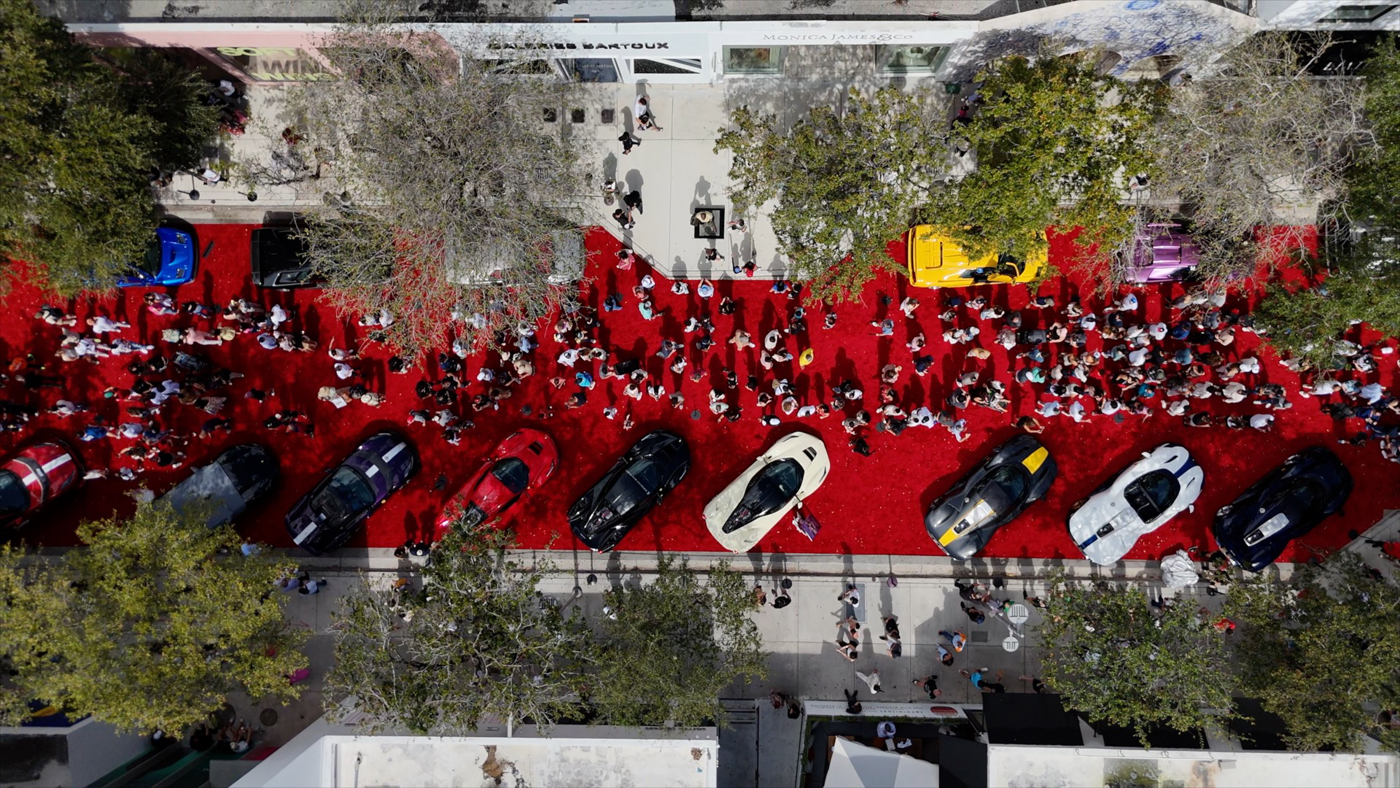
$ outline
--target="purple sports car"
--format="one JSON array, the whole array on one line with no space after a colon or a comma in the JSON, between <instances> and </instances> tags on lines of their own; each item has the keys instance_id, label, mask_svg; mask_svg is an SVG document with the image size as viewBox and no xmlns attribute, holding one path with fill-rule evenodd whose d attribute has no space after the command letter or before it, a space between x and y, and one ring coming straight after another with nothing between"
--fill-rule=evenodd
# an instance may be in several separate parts
<instances>
[{"instance_id":1,"label":"purple sports car","mask_svg":"<svg viewBox=\"0 0 1400 788\"><path fill-rule=\"evenodd\" d=\"M406 438L394 432L385 431L369 437L341 464L327 472L326 478L293 506L286 517L286 527L295 544L316 556L341 546L373 510L393 492L403 486L420 466L416 451Z\"/></svg>"},{"instance_id":2,"label":"purple sports car","mask_svg":"<svg viewBox=\"0 0 1400 788\"><path fill-rule=\"evenodd\" d=\"M1190 234L1182 231L1181 225L1169 223L1154 223L1145 225L1132 242L1130 260L1125 261L1127 281L1138 283L1151 283L1177 281L1186 277L1199 263L1199 251Z\"/></svg>"}]
</instances>

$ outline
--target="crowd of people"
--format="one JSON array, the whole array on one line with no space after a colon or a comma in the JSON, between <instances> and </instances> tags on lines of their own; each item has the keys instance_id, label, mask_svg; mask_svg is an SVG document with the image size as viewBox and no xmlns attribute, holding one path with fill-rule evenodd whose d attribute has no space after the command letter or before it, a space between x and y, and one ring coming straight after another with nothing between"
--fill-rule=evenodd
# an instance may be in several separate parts
<instances>
[{"instance_id":1,"label":"crowd of people","mask_svg":"<svg viewBox=\"0 0 1400 788\"><path fill-rule=\"evenodd\" d=\"M1133 291L1095 307L1076 299L1034 294L1022 310L1005 308L1006 290L922 291L901 299L879 292L867 324L850 325L824 305L805 303L802 282L777 281L757 304L731 281L658 281L644 259L625 247L599 281L599 305L570 299L553 318L498 329L483 354L446 331L441 350L428 359L394 357L382 342L395 317L386 311L358 318L364 339L341 347L301 325L296 308L235 297L221 306L145 292L141 306L153 319L143 332L101 310L82 318L47 304L35 316L60 335L55 360L30 355L10 363L9 380L38 396L0 401L0 428L21 431L40 410L81 423L73 430L82 441L118 441L115 467L91 470L129 480L150 468L173 469L185 462L189 443L242 427L223 414L231 396L275 404L260 411L258 428L315 437L311 413L277 405L276 391L240 383L245 373L212 362L203 348L250 342L269 354L327 354L317 398L335 407L382 407L389 397L361 374L362 352L393 375L417 375L416 402L406 409L408 426L436 431L453 446L481 419L507 409L527 418L549 419L571 410L592 409L629 431L646 399L693 417L732 423L746 418L770 426L835 419L853 452L868 456L881 444L877 434L896 437L913 428L944 429L957 441L968 440L970 413L988 410L1034 434L1054 419L1081 422L1151 417L1159 412L1194 428L1270 431L1278 412L1311 398L1337 420L1349 442L1379 441L1384 457L1400 461L1400 432L1386 417L1400 413L1400 400L1378 382L1377 368L1392 347L1336 341L1337 369L1312 369L1284 360L1304 381L1297 391L1270 380L1257 354L1234 352L1238 336L1257 331L1250 316L1220 293L1192 292L1162 306L1162 317L1151 320ZM121 418L99 415L96 405L65 393L63 366L78 363L125 365L132 382L101 392L121 404ZM852 332L874 333L883 363L869 378L818 354L817 348ZM548 381L544 405L507 402L535 375ZM610 330L611 313L635 308L644 337ZM199 428L176 431L168 414L177 407L202 411ZM480 327L483 315L458 315L457 319ZM993 360L993 347L1005 348L1008 364ZM546 357L540 349L541 339L553 340ZM817 343L814 332L831 332Z\"/></svg>"}]
</instances>

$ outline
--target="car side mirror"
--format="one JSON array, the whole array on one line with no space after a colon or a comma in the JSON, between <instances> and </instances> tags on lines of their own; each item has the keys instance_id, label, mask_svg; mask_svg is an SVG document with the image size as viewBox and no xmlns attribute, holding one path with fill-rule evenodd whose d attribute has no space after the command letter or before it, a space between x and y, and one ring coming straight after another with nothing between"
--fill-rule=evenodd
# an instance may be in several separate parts
<instances>
[{"instance_id":1,"label":"car side mirror","mask_svg":"<svg viewBox=\"0 0 1400 788\"><path fill-rule=\"evenodd\" d=\"M1147 458L1151 456L1149 452L1142 452L1141 455L1143 458Z\"/></svg>"},{"instance_id":2,"label":"car side mirror","mask_svg":"<svg viewBox=\"0 0 1400 788\"><path fill-rule=\"evenodd\" d=\"M1188 506L1188 512L1194 513L1195 508L1194 504L1192 504Z\"/></svg>"}]
</instances>

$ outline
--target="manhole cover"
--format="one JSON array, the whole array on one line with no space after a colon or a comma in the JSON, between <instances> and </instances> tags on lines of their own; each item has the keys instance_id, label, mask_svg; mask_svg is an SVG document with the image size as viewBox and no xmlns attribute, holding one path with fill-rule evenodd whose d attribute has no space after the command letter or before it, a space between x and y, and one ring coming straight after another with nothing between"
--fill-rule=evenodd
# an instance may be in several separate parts
<instances>
[{"instance_id":1,"label":"manhole cover","mask_svg":"<svg viewBox=\"0 0 1400 788\"><path fill-rule=\"evenodd\" d=\"M692 411L691 416L692 420L701 420L701 412L697 409Z\"/></svg>"},{"instance_id":2,"label":"manhole cover","mask_svg":"<svg viewBox=\"0 0 1400 788\"><path fill-rule=\"evenodd\" d=\"M601 109L601 122L604 124L611 124L615 122L615 116L616 110L612 108Z\"/></svg>"},{"instance_id":3,"label":"manhole cover","mask_svg":"<svg viewBox=\"0 0 1400 788\"><path fill-rule=\"evenodd\" d=\"M989 639L987 631L972 631L970 637L970 641L974 643L987 643Z\"/></svg>"},{"instance_id":4,"label":"manhole cover","mask_svg":"<svg viewBox=\"0 0 1400 788\"><path fill-rule=\"evenodd\" d=\"M278 713L273 708L266 708L261 711L259 718L260 723L265 727L270 727L276 724L278 720Z\"/></svg>"}]
</instances>

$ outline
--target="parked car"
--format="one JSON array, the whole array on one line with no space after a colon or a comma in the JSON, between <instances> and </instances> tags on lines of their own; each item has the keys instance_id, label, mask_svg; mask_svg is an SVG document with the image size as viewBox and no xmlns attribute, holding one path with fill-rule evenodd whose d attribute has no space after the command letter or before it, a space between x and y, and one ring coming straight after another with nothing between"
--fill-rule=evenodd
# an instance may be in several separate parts
<instances>
[{"instance_id":1,"label":"parked car","mask_svg":"<svg viewBox=\"0 0 1400 788\"><path fill-rule=\"evenodd\" d=\"M1046 448L1030 435L1020 435L999 447L950 490L932 504L924 519L927 533L951 557L964 560L970 559L983 549L996 531L1016 518L1028 507L1046 494L1057 475L1057 465Z\"/></svg>"},{"instance_id":2,"label":"parked car","mask_svg":"<svg viewBox=\"0 0 1400 788\"><path fill-rule=\"evenodd\" d=\"M195 237L185 230L169 227L159 227L148 245L141 261L133 267L129 275L119 279L117 283L121 287L144 286L175 286L191 282L197 271L197 249Z\"/></svg>"},{"instance_id":3,"label":"parked car","mask_svg":"<svg viewBox=\"0 0 1400 788\"><path fill-rule=\"evenodd\" d=\"M614 549L626 534L685 477L690 465L690 449L682 437L671 432L659 430L647 434L615 461L609 471L575 502L568 511L568 519L572 530L579 540L595 551L606 552Z\"/></svg>"},{"instance_id":4,"label":"parked car","mask_svg":"<svg viewBox=\"0 0 1400 788\"><path fill-rule=\"evenodd\" d=\"M160 498L178 511L194 507L207 507L206 525L212 529L229 522L242 513L256 500L266 495L276 483L280 475L277 460L269 450L260 445L249 443L234 446L224 451L212 462L195 470L192 474Z\"/></svg>"},{"instance_id":5,"label":"parked car","mask_svg":"<svg viewBox=\"0 0 1400 788\"><path fill-rule=\"evenodd\" d=\"M250 250L252 278L255 285L266 288L278 288L283 289L313 286L318 283L307 257L307 244L298 234L298 227L261 227L253 230Z\"/></svg>"},{"instance_id":6,"label":"parked car","mask_svg":"<svg viewBox=\"0 0 1400 788\"><path fill-rule=\"evenodd\" d=\"M1164 443L1121 472L1073 510L1069 519L1069 532L1075 543L1090 561L1103 565L1114 563L1128 553L1140 537L1155 530L1181 512L1193 506L1203 486L1204 473L1185 448L1176 444Z\"/></svg>"},{"instance_id":7,"label":"parked car","mask_svg":"<svg viewBox=\"0 0 1400 788\"><path fill-rule=\"evenodd\" d=\"M342 463L326 472L326 477L291 508L285 519L287 530L294 543L316 556L334 549L347 541L373 510L408 481L419 468L417 452L407 439L395 432L385 431L367 438Z\"/></svg>"},{"instance_id":8,"label":"parked car","mask_svg":"<svg viewBox=\"0 0 1400 788\"><path fill-rule=\"evenodd\" d=\"M911 284L916 287L949 288L964 287L982 284L1009 284L1030 282L1036 279L1048 256L1042 250L1024 261L1008 255L988 255L974 259L950 238L935 232L931 225L918 225L909 230L907 244L907 272Z\"/></svg>"},{"instance_id":9,"label":"parked car","mask_svg":"<svg viewBox=\"0 0 1400 788\"><path fill-rule=\"evenodd\" d=\"M781 438L704 507L704 517L711 533L725 549L736 552L745 552L751 549L792 509L818 489L830 471L829 458L822 439L803 432L793 432Z\"/></svg>"},{"instance_id":10,"label":"parked car","mask_svg":"<svg viewBox=\"0 0 1400 788\"><path fill-rule=\"evenodd\" d=\"M1185 232L1181 225L1173 223L1153 223L1145 225L1132 240L1130 253L1120 261L1126 268L1124 273L1128 281L1143 284L1176 281L1189 277L1199 262L1199 248L1189 233Z\"/></svg>"},{"instance_id":11,"label":"parked car","mask_svg":"<svg viewBox=\"0 0 1400 788\"><path fill-rule=\"evenodd\" d=\"M1248 571L1258 572L1275 561L1289 542L1308 533L1326 518L1340 511L1353 489L1353 479L1339 457L1327 448L1314 446L1294 455L1253 485L1232 503L1219 510L1213 524L1214 535L1220 548L1232 562Z\"/></svg>"},{"instance_id":12,"label":"parked car","mask_svg":"<svg viewBox=\"0 0 1400 788\"><path fill-rule=\"evenodd\" d=\"M523 429L512 434L500 442L480 468L459 491L440 517L437 526L440 533L444 533L460 520L464 527L471 528L500 515L520 499L527 491L537 489L550 478L558 464L558 452L555 442L548 434L536 429Z\"/></svg>"},{"instance_id":13,"label":"parked car","mask_svg":"<svg viewBox=\"0 0 1400 788\"><path fill-rule=\"evenodd\" d=\"M45 505L76 487L83 476L83 470L78 455L65 445L55 441L39 441L20 447L0 464L0 526L18 527L24 524L28 517Z\"/></svg>"}]
</instances>

